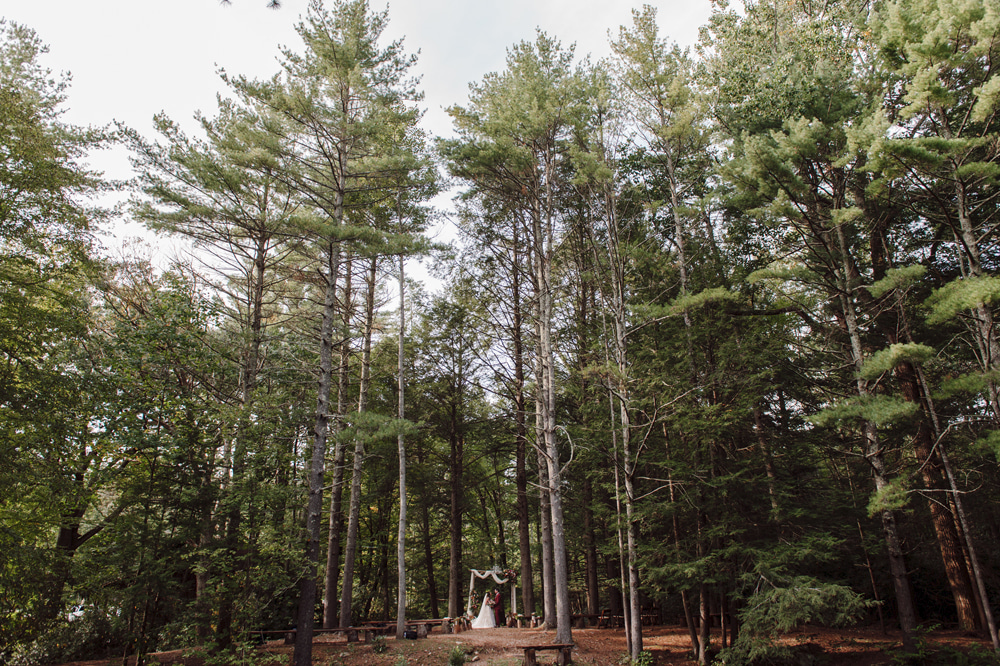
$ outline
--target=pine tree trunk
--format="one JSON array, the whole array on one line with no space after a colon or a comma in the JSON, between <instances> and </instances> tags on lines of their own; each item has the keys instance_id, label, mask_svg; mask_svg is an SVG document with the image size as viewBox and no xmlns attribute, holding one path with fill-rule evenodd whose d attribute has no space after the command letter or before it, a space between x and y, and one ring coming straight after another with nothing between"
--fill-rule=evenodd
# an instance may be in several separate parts
<instances>
[{"instance_id":1,"label":"pine tree trunk","mask_svg":"<svg viewBox=\"0 0 1000 666\"><path fill-rule=\"evenodd\" d=\"M343 512L342 508L344 484L344 472L346 457L346 445L338 436L334 444L333 476L330 505L324 592L324 610L323 627L328 630L337 626L337 614L339 610L339 602L337 591L341 552L341 539L343 528ZM353 313L352 298L353 257L348 253L344 278L341 326L341 339L338 372L337 423L334 430L339 433L343 428L343 419L346 415L349 372L350 338L350 319Z\"/></svg>"},{"instance_id":2,"label":"pine tree trunk","mask_svg":"<svg viewBox=\"0 0 1000 666\"><path fill-rule=\"evenodd\" d=\"M548 471L543 451L536 448L539 479L539 508L541 551L541 577L543 597L543 610L546 629L555 629L556 604L555 600L551 521L551 509L549 504L548 483Z\"/></svg>"},{"instance_id":3,"label":"pine tree trunk","mask_svg":"<svg viewBox=\"0 0 1000 666\"><path fill-rule=\"evenodd\" d=\"M538 318L536 329L538 334L537 347L539 382L536 402L540 411L541 438L538 444L544 448L548 480L548 494L551 517L553 590L555 600L556 642L565 643L572 642L566 549L561 494L561 476L560 461L555 435L555 412L554 351L552 344L553 291L552 282L552 254L554 246L553 196L552 183L553 176L552 147L548 146L545 153L544 216L540 208L535 209L533 217ZM546 626L551 626L547 608ZM542 202L539 198L536 203L541 206Z\"/></svg>"},{"instance_id":4,"label":"pine tree trunk","mask_svg":"<svg viewBox=\"0 0 1000 666\"><path fill-rule=\"evenodd\" d=\"M361 479L365 454L363 437L358 437L355 442L348 527L339 620L341 628L351 626L352 616L353 584L356 557L360 515L361 489ZM373 257L368 271L366 289L365 324L358 406L358 414L364 413L367 408L367 397L370 381L371 350L374 325L374 296L376 285L377 260Z\"/></svg>"},{"instance_id":5,"label":"pine tree trunk","mask_svg":"<svg viewBox=\"0 0 1000 666\"><path fill-rule=\"evenodd\" d=\"M405 554L405 541L407 514L406 479L406 464L404 436L401 430L397 439L399 463L399 508L397 542L397 615L396 638L402 640L405 627L406 589ZM400 255L399 262L399 294L400 300L398 344L397 384L398 396L398 417L401 422L405 416L404 383L405 297L404 260Z\"/></svg>"},{"instance_id":6,"label":"pine tree trunk","mask_svg":"<svg viewBox=\"0 0 1000 666\"><path fill-rule=\"evenodd\" d=\"M966 259L969 278L982 278L990 275L982 265L980 241L972 220L964 179L955 177L956 192L955 211L959 222L961 242L957 244ZM972 311L974 326L974 331L983 369L987 371L1000 368L1000 337L996 333L993 308L984 301L979 301ZM987 399L993 412L995 421L1000 423L1000 388L995 380L987 377Z\"/></svg>"},{"instance_id":7,"label":"pine tree trunk","mask_svg":"<svg viewBox=\"0 0 1000 666\"><path fill-rule=\"evenodd\" d=\"M431 540L429 510L425 503L421 508L421 515L423 531L423 540L425 567L427 579L427 587L432 617L435 618L441 617L439 610L439 600L436 585L433 550ZM449 617L453 617L449 613Z\"/></svg>"},{"instance_id":8,"label":"pine tree trunk","mask_svg":"<svg viewBox=\"0 0 1000 666\"><path fill-rule=\"evenodd\" d=\"M311 666L311 644L314 624L320 537L320 523L322 511L324 469L329 408L329 399L332 376L332 341L333 321L336 309L336 287L339 268L339 252L334 243L330 242L327 247L328 268L323 317L321 327L320 372L313 446L308 475L309 491L306 520L306 571L300 582L300 587L296 639L293 657L293 666Z\"/></svg>"},{"instance_id":9,"label":"pine tree trunk","mask_svg":"<svg viewBox=\"0 0 1000 666\"><path fill-rule=\"evenodd\" d=\"M776 486L776 474L770 449L764 429L763 418L759 404L754 404L753 410L754 428L758 441L766 472L768 492L772 510L772 519L776 522L780 521L780 506L778 500Z\"/></svg>"},{"instance_id":10,"label":"pine tree trunk","mask_svg":"<svg viewBox=\"0 0 1000 666\"><path fill-rule=\"evenodd\" d=\"M613 470L615 495L615 509L619 573L619 583L621 590L622 612L626 630L626 641L628 653L631 659L633 634L631 630L629 605L625 603L625 597L629 588L626 564L626 550L621 525L622 521L621 500L622 495L620 473L621 466L618 455L617 439L618 433L615 414L615 399L610 386L608 390L609 402L609 413L611 425Z\"/></svg>"},{"instance_id":11,"label":"pine tree trunk","mask_svg":"<svg viewBox=\"0 0 1000 666\"><path fill-rule=\"evenodd\" d=\"M911 652L915 649L916 611L911 592L907 570L899 540L895 517L890 510L881 510L880 514L897 605L898 616L902 632L904 649ZM851 363L857 372L856 389L859 397L866 397L871 393L867 383L860 374L864 359L860 332L854 302L853 273L842 223L835 228L840 264L837 271L841 289L839 297L844 327L850 343L849 350ZM871 467L877 492L889 486L884 463L884 450L879 442L876 424L865 420L862 425L865 458Z\"/></svg>"},{"instance_id":12,"label":"pine tree trunk","mask_svg":"<svg viewBox=\"0 0 1000 666\"><path fill-rule=\"evenodd\" d=\"M600 614L600 597L598 571L598 564L597 541L594 522L593 500L593 485L591 480L588 476L584 481L583 485L585 562L585 573L587 592L587 613L591 615Z\"/></svg>"},{"instance_id":13,"label":"pine tree trunk","mask_svg":"<svg viewBox=\"0 0 1000 666\"><path fill-rule=\"evenodd\" d=\"M528 619L534 612L534 592L530 537L530 518L528 498L527 467L527 458L528 438L527 434L523 340L522 336L523 320L520 287L521 281L519 255L520 251L519 234L520 225L515 222L513 236L513 259L511 268L513 317L512 332L514 375L514 390L516 437L516 477L519 551L520 559L520 581L522 596L522 613Z\"/></svg>"},{"instance_id":14,"label":"pine tree trunk","mask_svg":"<svg viewBox=\"0 0 1000 666\"><path fill-rule=\"evenodd\" d=\"M914 452L925 487L935 494L927 500L945 571L954 598L960 629L967 631L979 630L976 606L970 577L965 565L965 553L960 541L954 518L943 499L946 495L948 487L942 473L940 457L934 449L933 432L927 416L927 406L923 403L922 394L915 370L908 362L897 367L896 374L906 401L920 405L921 410L914 441Z\"/></svg>"},{"instance_id":15,"label":"pine tree trunk","mask_svg":"<svg viewBox=\"0 0 1000 666\"><path fill-rule=\"evenodd\" d=\"M535 341L534 366L536 383L535 390L535 448L537 460L539 481L539 501L540 535L542 547L541 564L544 624L547 629L556 629L556 605L552 531L551 497L549 491L549 466L546 459L547 449L545 432L546 422L545 412L548 403L545 393L545 375L542 358L542 327L543 307L541 294L544 284L541 265L543 257L540 226L535 215L534 236L534 250L532 254L534 265L533 284L536 296L533 301Z\"/></svg>"},{"instance_id":16,"label":"pine tree trunk","mask_svg":"<svg viewBox=\"0 0 1000 666\"><path fill-rule=\"evenodd\" d=\"M708 649L710 637L710 624L711 620L710 611L710 593L707 585L702 582L699 586L699 609L700 627L697 650L697 657L699 664L707 665L708 661Z\"/></svg>"},{"instance_id":17,"label":"pine tree trunk","mask_svg":"<svg viewBox=\"0 0 1000 666\"><path fill-rule=\"evenodd\" d=\"M643 648L643 641L641 619L641 609L639 593L638 550L633 503L635 495L633 482L634 468L630 439L631 431L630 413L627 407L627 387L619 386L620 406L620 424L623 442L623 463L624 471L623 478L625 490L626 526L628 575L629 581L629 605L631 621L629 628L631 636L631 658L636 661Z\"/></svg>"},{"instance_id":18,"label":"pine tree trunk","mask_svg":"<svg viewBox=\"0 0 1000 666\"><path fill-rule=\"evenodd\" d=\"M462 545L464 502L464 442L457 422L458 416L453 405L449 435L450 443L450 530L448 617L457 617L463 614L463 594L462 585L464 574Z\"/></svg>"}]
</instances>

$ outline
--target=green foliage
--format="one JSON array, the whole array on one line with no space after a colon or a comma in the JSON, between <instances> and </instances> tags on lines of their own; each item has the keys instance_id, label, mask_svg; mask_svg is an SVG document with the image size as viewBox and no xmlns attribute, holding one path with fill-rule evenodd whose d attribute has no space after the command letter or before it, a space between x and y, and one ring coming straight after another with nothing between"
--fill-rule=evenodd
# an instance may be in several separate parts
<instances>
[{"instance_id":1,"label":"green foliage","mask_svg":"<svg viewBox=\"0 0 1000 666\"><path fill-rule=\"evenodd\" d=\"M636 659L625 662L631 666L655 666L655 659L652 653L647 650L642 650Z\"/></svg>"},{"instance_id":2,"label":"green foliage","mask_svg":"<svg viewBox=\"0 0 1000 666\"><path fill-rule=\"evenodd\" d=\"M672 308L675 313L680 313L681 311L699 308L718 303L738 303L742 300L739 295L731 293L725 287L718 287L707 289L700 292L680 297L673 302Z\"/></svg>"},{"instance_id":3,"label":"green foliage","mask_svg":"<svg viewBox=\"0 0 1000 666\"><path fill-rule=\"evenodd\" d=\"M54 547L56 538L83 537L102 528L99 518L81 528L81 518L98 498L98 492L119 473L123 455L102 433L99 423L106 400L114 398L113 382L103 375L102 349L96 323L93 285L100 280L101 266L93 257L93 229L107 215L90 200L110 187L85 165L88 150L106 145L110 137L103 131L74 127L60 121L69 77L56 76L39 62L46 49L31 29L0 19L0 526L0 651L20 641L42 654L72 643L88 629L86 621L75 628L58 626L57 618L65 611L63 583L73 575L71 553Z\"/></svg>"},{"instance_id":4,"label":"green foliage","mask_svg":"<svg viewBox=\"0 0 1000 666\"><path fill-rule=\"evenodd\" d=\"M120 640L106 615L93 608L88 608L80 615L69 621L63 618L58 619L31 641L15 646L4 661L11 666L40 666L48 664L97 659L109 656L119 645Z\"/></svg>"},{"instance_id":5,"label":"green foliage","mask_svg":"<svg viewBox=\"0 0 1000 666\"><path fill-rule=\"evenodd\" d=\"M900 666L911 664L919 664L923 666L1000 666L1000 656L994 651L974 643L967 651L947 645L933 642L930 638L935 626L925 626L920 629L915 641L915 649L911 651L898 648L891 651L891 663Z\"/></svg>"},{"instance_id":6,"label":"green foliage","mask_svg":"<svg viewBox=\"0 0 1000 666\"><path fill-rule=\"evenodd\" d=\"M918 365L924 364L935 356L935 350L929 346L917 343L897 343L892 345L887 349L879 350L866 359L859 376L868 379L874 379L885 373L890 372L903 362Z\"/></svg>"},{"instance_id":7,"label":"green foliage","mask_svg":"<svg viewBox=\"0 0 1000 666\"><path fill-rule=\"evenodd\" d=\"M905 401L901 398L885 395L871 395L844 400L826 408L808 418L815 424L821 426L830 426L842 422L849 423L863 420L882 425L892 424L912 417L919 409L919 405Z\"/></svg>"},{"instance_id":8,"label":"green foliage","mask_svg":"<svg viewBox=\"0 0 1000 666\"><path fill-rule=\"evenodd\" d=\"M929 324L939 324L955 317L962 312L973 310L983 304L994 305L1000 301L1000 277L994 276L983 276L957 279L935 290L926 303L930 309L927 319Z\"/></svg>"},{"instance_id":9,"label":"green foliage","mask_svg":"<svg viewBox=\"0 0 1000 666\"><path fill-rule=\"evenodd\" d=\"M777 264L755 271L747 276L747 281L752 284L764 281L801 281L808 282L815 281L816 273L804 265L796 263L792 264Z\"/></svg>"},{"instance_id":10,"label":"green foliage","mask_svg":"<svg viewBox=\"0 0 1000 666\"><path fill-rule=\"evenodd\" d=\"M778 581L761 579L751 594L746 597L740 612L741 631L734 645L721 651L717 659L722 663L739 665L796 663L793 650L775 643L779 635L805 623L813 623L829 626L845 626L854 623L860 615L874 603L866 600L846 586L821 581L810 576L797 576Z\"/></svg>"},{"instance_id":11,"label":"green foliage","mask_svg":"<svg viewBox=\"0 0 1000 666\"><path fill-rule=\"evenodd\" d=\"M372 651L377 654L382 654L388 651L389 647L386 639L384 635L378 635L373 639L372 644Z\"/></svg>"},{"instance_id":12,"label":"green foliage","mask_svg":"<svg viewBox=\"0 0 1000 666\"><path fill-rule=\"evenodd\" d=\"M987 452L1000 462L1000 430L989 430L975 442L975 447L979 449Z\"/></svg>"},{"instance_id":13,"label":"green foliage","mask_svg":"<svg viewBox=\"0 0 1000 666\"><path fill-rule=\"evenodd\" d=\"M965 394L975 394L986 390L990 383L1000 379L1000 372L994 370L987 372L973 372L943 380L940 385L939 392L942 397L950 398Z\"/></svg>"},{"instance_id":14,"label":"green foliage","mask_svg":"<svg viewBox=\"0 0 1000 666\"><path fill-rule=\"evenodd\" d=\"M401 43L378 45L389 15L352 0L329 12L316 2L299 28L307 53L284 52L281 76L260 82L227 76L238 101L222 100L217 118L199 118L199 139L158 116L159 145L128 132L146 202L133 210L153 228L178 231L227 252L223 274L214 286L180 266L164 274L136 260L103 269L90 260L91 230L104 216L85 203L105 186L82 166L85 151L108 138L58 121L66 83L37 64L43 49L30 30L0 22L0 585L0 659L72 659L110 641L104 626L57 620L71 601L104 608L114 639L139 651L211 641L222 608L231 608L235 647L213 657L217 664L255 663L261 656L237 639L251 629L290 627L305 555L301 508L307 494L303 473L315 396L317 306L328 287L347 357L342 405L331 441L363 441L355 617L392 611L388 567L396 498L395 436L407 438L413 542L406 563L415 580L411 605L430 611L429 586L447 590L451 479L463 477L454 499L464 563L516 567L516 445L527 449L528 525L538 524L531 406L514 402L534 389L533 262L551 258L556 418L565 465L565 534L572 558L593 562L601 591L611 582L599 562L614 560L620 473L629 475L642 593L673 604L678 589L727 598L744 618L740 641L722 655L729 664L796 659L774 637L803 622L843 623L868 607L855 592L872 584L858 563L863 548L880 589L887 587L874 516L899 511L911 570L932 579L941 559L911 493L913 430L930 422L887 375L904 363L919 364L941 418L952 463L984 490L964 489L976 532L992 520L999 443L992 399L998 376L990 338L1000 288L995 227L1000 170L997 137L997 14L985 1L894 0L881 3L749 3L740 14L719 5L695 56L659 38L655 11L644 7L616 34L613 62L591 65L544 32L509 49L506 69L473 85L468 107L450 107L458 136L438 144L452 174L465 180L460 224L468 236L447 295L421 298L407 341L407 421L395 418L394 340L378 312L370 395L359 413L357 342L363 335L340 282L326 274L336 259L426 250L415 234L430 218L419 202L436 187L417 124L419 99ZM528 241L530 222L551 222L551 254ZM617 323L623 336L621 364L609 359ZM385 274L377 275L374 296L383 301ZM526 437L519 437L515 415L527 418ZM872 448L843 457L860 439ZM622 443L636 455L622 468ZM467 661L457 646L449 663Z\"/></svg>"},{"instance_id":15,"label":"green foliage","mask_svg":"<svg viewBox=\"0 0 1000 666\"><path fill-rule=\"evenodd\" d=\"M267 652L252 642L236 642L231 648L212 652L204 656L204 663L208 666L278 666L286 661L282 655Z\"/></svg>"},{"instance_id":16,"label":"green foliage","mask_svg":"<svg viewBox=\"0 0 1000 666\"><path fill-rule=\"evenodd\" d=\"M891 290L903 291L922 278L926 275L927 270L925 266L921 264L916 264L911 266L900 268L894 268L887 271L884 278L866 287L874 298L880 298Z\"/></svg>"},{"instance_id":17,"label":"green foliage","mask_svg":"<svg viewBox=\"0 0 1000 666\"><path fill-rule=\"evenodd\" d=\"M885 511L892 512L905 508L909 500L909 495L905 478L896 478L874 492L869 501L867 509L869 517L878 515Z\"/></svg>"},{"instance_id":18,"label":"green foliage","mask_svg":"<svg viewBox=\"0 0 1000 666\"><path fill-rule=\"evenodd\" d=\"M465 649L457 645L450 650L448 657L448 666L461 666L468 661Z\"/></svg>"}]
</instances>

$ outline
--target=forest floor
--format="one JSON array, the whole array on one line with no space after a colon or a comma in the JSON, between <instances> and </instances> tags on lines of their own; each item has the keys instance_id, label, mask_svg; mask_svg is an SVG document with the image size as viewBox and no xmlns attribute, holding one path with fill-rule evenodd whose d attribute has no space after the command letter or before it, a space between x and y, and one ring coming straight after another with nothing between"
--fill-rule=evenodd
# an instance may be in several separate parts
<instances>
[{"instance_id":1,"label":"forest floor","mask_svg":"<svg viewBox=\"0 0 1000 666\"><path fill-rule=\"evenodd\" d=\"M460 646L466 653L468 663L486 666L519 666L523 661L523 651L520 646L552 643L554 632L539 629L488 629L467 631L456 635L432 633L425 639L398 641L391 637L386 640L386 650L380 654L375 652L371 644L347 643L343 637L321 636L313 642L313 666L446 666L453 647ZM810 655L806 662L820 666L872 666L892 663L892 655L900 647L899 632L884 633L877 628L830 629L810 626L784 636L783 642ZM626 648L624 631L620 629L573 629L573 662L582 666L613 666L624 663ZM644 627L644 648L652 653L655 666L691 666L690 644L686 629L675 627ZM286 666L291 664L292 646L272 640L246 659L226 663L253 666ZM976 646L989 650L990 642L956 631L938 630L926 635L924 641L931 648L941 646L966 652ZM178 666L205 666L205 657L195 652L178 650L149 655L147 663ZM540 664L553 664L555 659L553 651L543 651L537 655ZM107 660L70 663L63 666L110 666ZM121 660L114 660L114 666L120 666Z\"/></svg>"}]
</instances>

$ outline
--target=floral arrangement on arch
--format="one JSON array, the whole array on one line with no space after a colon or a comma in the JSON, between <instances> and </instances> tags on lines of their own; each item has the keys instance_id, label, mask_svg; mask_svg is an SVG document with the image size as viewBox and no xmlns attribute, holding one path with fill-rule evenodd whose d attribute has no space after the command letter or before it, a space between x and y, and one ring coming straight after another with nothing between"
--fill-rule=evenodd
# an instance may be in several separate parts
<instances>
[{"instance_id":1,"label":"floral arrangement on arch","mask_svg":"<svg viewBox=\"0 0 1000 666\"><path fill-rule=\"evenodd\" d=\"M513 569L508 568L502 571L503 577L511 581L516 581L518 577L518 573Z\"/></svg>"}]
</instances>

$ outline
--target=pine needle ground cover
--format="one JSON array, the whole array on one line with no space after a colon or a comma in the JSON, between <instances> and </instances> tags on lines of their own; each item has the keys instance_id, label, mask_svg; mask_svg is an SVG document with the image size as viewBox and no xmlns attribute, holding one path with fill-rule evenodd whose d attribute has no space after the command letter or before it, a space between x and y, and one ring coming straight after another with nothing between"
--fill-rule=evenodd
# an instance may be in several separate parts
<instances>
[{"instance_id":1,"label":"pine needle ground cover","mask_svg":"<svg viewBox=\"0 0 1000 666\"><path fill-rule=\"evenodd\" d=\"M347 644L343 638L324 637L314 641L313 662L314 666L400 666L445 665L456 644L466 650L467 662L489 666L519 666L523 661L523 651L518 646L550 641L553 633L537 630L495 629L471 631L456 635L433 634L426 639L413 641L388 639L388 651L378 655L369 644ZM784 635L781 642L810 659L809 663L821 663L827 666L872 666L892 663L901 646L899 631L882 632L878 627L840 629L805 627ZM617 629L586 629L574 631L574 663L584 666L617 666L624 663L627 652L624 632ZM651 653L655 666L679 666L692 664L689 639L684 627L647 627L644 636L644 648ZM943 656L973 652L988 653L988 642L967 636L956 630L941 630L928 633L925 638L925 651L929 654L943 649ZM243 664L289 664L293 648L273 640L259 649L256 658L249 658ZM146 663L182 666L206 666L205 658L189 651L176 650L149 655ZM117 666L122 661L117 659L73 662L73 666L107 666L112 662ZM541 663L551 663L552 659L546 656ZM134 656L128 664L134 665Z\"/></svg>"}]
</instances>

